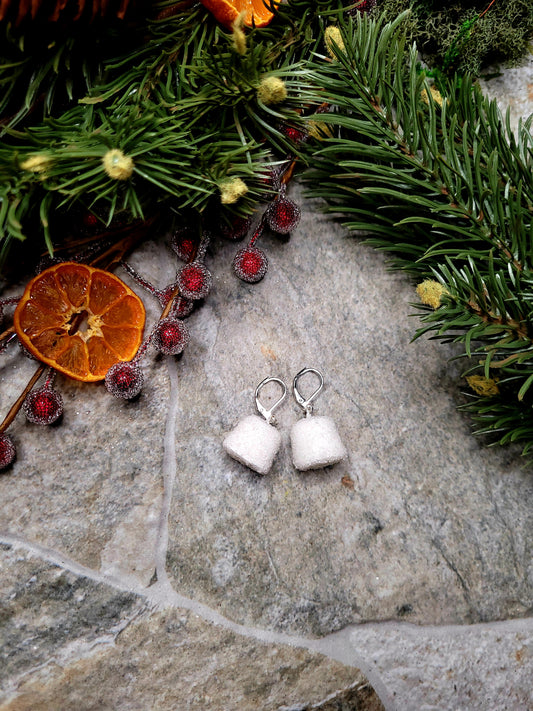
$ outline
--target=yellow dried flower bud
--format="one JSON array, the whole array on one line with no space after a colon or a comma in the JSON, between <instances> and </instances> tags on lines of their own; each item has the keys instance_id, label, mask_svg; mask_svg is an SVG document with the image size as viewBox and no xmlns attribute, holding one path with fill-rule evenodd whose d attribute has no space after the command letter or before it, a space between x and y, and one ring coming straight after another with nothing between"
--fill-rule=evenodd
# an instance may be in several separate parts
<instances>
[{"instance_id":1,"label":"yellow dried flower bud","mask_svg":"<svg viewBox=\"0 0 533 711\"><path fill-rule=\"evenodd\" d=\"M134 164L132 158L126 155L119 149L110 149L104 156L102 160L105 171L109 177L118 180L127 180L133 174Z\"/></svg>"},{"instance_id":2,"label":"yellow dried flower bud","mask_svg":"<svg viewBox=\"0 0 533 711\"><path fill-rule=\"evenodd\" d=\"M438 89L434 85L430 85L430 92L434 102L442 108L443 102L443 97ZM421 98L423 102L429 105L429 97L426 89L423 89L421 93Z\"/></svg>"},{"instance_id":3,"label":"yellow dried flower bud","mask_svg":"<svg viewBox=\"0 0 533 711\"><path fill-rule=\"evenodd\" d=\"M44 173L51 162L51 158L47 155L38 153L30 156L23 162L19 166L24 170L40 174Z\"/></svg>"},{"instance_id":4,"label":"yellow dried flower bud","mask_svg":"<svg viewBox=\"0 0 533 711\"><path fill-rule=\"evenodd\" d=\"M266 105L277 104L283 102L287 97L287 89L283 80L275 76L267 76L262 79L257 90L257 95L259 100Z\"/></svg>"},{"instance_id":5,"label":"yellow dried flower bud","mask_svg":"<svg viewBox=\"0 0 533 711\"><path fill-rule=\"evenodd\" d=\"M246 11L242 11L232 25L232 44L234 51L241 55L245 54L247 50L246 41L246 36L243 30L244 20L246 16Z\"/></svg>"},{"instance_id":6,"label":"yellow dried flower bud","mask_svg":"<svg viewBox=\"0 0 533 711\"><path fill-rule=\"evenodd\" d=\"M219 187L221 195L221 204L233 204L248 192L248 187L241 178L231 178L220 183Z\"/></svg>"},{"instance_id":7,"label":"yellow dried flower bud","mask_svg":"<svg viewBox=\"0 0 533 711\"><path fill-rule=\"evenodd\" d=\"M310 135L318 140L324 140L329 137L333 137L333 132L330 126L324 122L307 121L309 122L307 123L309 136Z\"/></svg>"},{"instance_id":8,"label":"yellow dried flower bud","mask_svg":"<svg viewBox=\"0 0 533 711\"><path fill-rule=\"evenodd\" d=\"M500 391L496 379L491 379L481 375L474 375L466 377L468 384L473 391L480 396L489 397L498 395Z\"/></svg>"},{"instance_id":9,"label":"yellow dried flower bud","mask_svg":"<svg viewBox=\"0 0 533 711\"><path fill-rule=\"evenodd\" d=\"M429 279L426 279L416 287L416 291L422 303L430 306L436 310L441 304L441 297L449 293L445 287L437 281Z\"/></svg>"},{"instance_id":10,"label":"yellow dried flower bud","mask_svg":"<svg viewBox=\"0 0 533 711\"><path fill-rule=\"evenodd\" d=\"M337 48L344 52L345 48L344 42L340 31L337 26L332 25L327 27L324 34L326 46L329 55L332 59L336 59L335 49Z\"/></svg>"}]
</instances>

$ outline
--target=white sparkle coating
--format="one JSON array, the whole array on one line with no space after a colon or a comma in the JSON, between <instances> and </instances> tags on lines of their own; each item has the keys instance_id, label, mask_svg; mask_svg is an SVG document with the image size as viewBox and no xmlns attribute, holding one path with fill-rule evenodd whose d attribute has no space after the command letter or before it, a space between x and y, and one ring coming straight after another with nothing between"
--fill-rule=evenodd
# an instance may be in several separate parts
<instances>
[{"instance_id":1,"label":"white sparkle coating","mask_svg":"<svg viewBox=\"0 0 533 711\"><path fill-rule=\"evenodd\" d=\"M223 448L230 456L260 474L266 474L270 469L281 444L281 437L278 431L261 417L257 415L251 415L241 420L236 426L225 438L223 442Z\"/></svg>"},{"instance_id":2,"label":"white sparkle coating","mask_svg":"<svg viewBox=\"0 0 533 711\"><path fill-rule=\"evenodd\" d=\"M291 430L291 442L293 463L296 469L303 471L317 469L335 464L347 456L347 452L341 440L334 421L330 417L316 416L310 416L295 423Z\"/></svg>"}]
</instances>

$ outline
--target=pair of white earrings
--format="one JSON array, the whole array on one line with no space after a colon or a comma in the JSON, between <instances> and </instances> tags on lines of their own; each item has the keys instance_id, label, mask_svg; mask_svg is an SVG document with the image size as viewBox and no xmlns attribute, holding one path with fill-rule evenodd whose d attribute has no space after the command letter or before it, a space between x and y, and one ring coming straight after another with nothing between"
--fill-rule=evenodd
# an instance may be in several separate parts
<instances>
[{"instance_id":1,"label":"pair of white earrings","mask_svg":"<svg viewBox=\"0 0 533 711\"><path fill-rule=\"evenodd\" d=\"M332 419L324 416L312 416L312 404L322 390L324 383L323 375L317 370L312 368L304 368L293 379L293 393L297 403L301 406L305 413L305 419L300 420L293 425L290 435L293 463L296 469L303 471L317 469L335 464L345 458L347 453ZM287 387L281 379L274 377L266 377L257 387L255 393L256 406L261 416L251 415L242 419L223 441L223 447L230 456L260 474L266 474L270 469L281 444L281 437L279 431L272 424L274 410L282 403L287 394ZM259 398L261 389L271 381L281 385L282 393L279 399L268 409L263 406ZM312 372L319 380L319 385L309 398L305 398L297 386L301 377Z\"/></svg>"}]
</instances>

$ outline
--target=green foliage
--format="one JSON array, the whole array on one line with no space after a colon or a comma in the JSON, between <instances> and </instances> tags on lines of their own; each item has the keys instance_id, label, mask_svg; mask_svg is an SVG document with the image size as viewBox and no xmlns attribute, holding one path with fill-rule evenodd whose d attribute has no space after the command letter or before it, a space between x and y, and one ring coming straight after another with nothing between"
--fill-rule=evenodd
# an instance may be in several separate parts
<instances>
[{"instance_id":1,"label":"green foliage","mask_svg":"<svg viewBox=\"0 0 533 711\"><path fill-rule=\"evenodd\" d=\"M393 264L418 278L433 278L445 287L447 294L437 310L424 307L423 325L415 336L430 333L432 337L461 344L469 373L479 372L488 378L499 378L500 395L493 397L489 408L486 397L473 397L468 407L475 414L481 431L498 431L502 442L523 441L529 449L533 430L533 140L530 131L532 118L521 126L516 137L504 121L495 103L489 102L467 76L448 80L445 97L433 96L427 78L418 72L416 51L406 47L403 15L390 24L366 19L342 27L345 49L336 49L337 61L316 60L313 64L314 80L334 110L319 117L336 131L314 158L314 168L308 175L311 195L327 199L332 212L340 213L349 229L369 232L371 244L393 255Z\"/></svg>"},{"instance_id":2,"label":"green foliage","mask_svg":"<svg viewBox=\"0 0 533 711\"><path fill-rule=\"evenodd\" d=\"M445 71L469 72L477 76L486 65L502 62L513 64L519 63L527 52L533 35L533 4L528 0L498 0L489 8L490 0L466 0L444 3L440 0L381 0L379 6L385 20L391 21L401 12L408 9L413 10L408 22L409 40L414 40L431 65L440 67Z\"/></svg>"},{"instance_id":3,"label":"green foliage","mask_svg":"<svg viewBox=\"0 0 533 711\"><path fill-rule=\"evenodd\" d=\"M153 6L150 18L133 18L121 34L116 21L87 30L89 38L99 38L90 49L90 39L77 40L83 38L83 30L77 27L63 39L56 34L44 51L43 41L30 29L31 37L11 37L0 60L0 83L7 91L0 103L4 127L0 151L0 255L6 255L10 240L41 232L51 252L61 237L54 225L54 216L67 210L90 210L104 216L108 224L120 212L132 220L156 214L173 216L183 208L192 208L200 215L209 206L219 210L219 186L226 178L241 178L249 190L232 209L239 214L249 214L266 192L263 178L271 165L296 149L279 129L283 125L301 125L301 104L309 98L307 72L301 61L317 48L324 17L341 13L342 2L296 0L282 7L269 28L247 31L248 51L242 56L232 48L232 34L223 30L201 4L173 4L167 1ZM257 87L264 76L278 76L285 82L289 97L280 104L265 106L257 96ZM119 149L133 160L133 175L127 180L110 178L104 168L103 157L110 149ZM58 88L67 79L67 95Z\"/></svg>"}]
</instances>

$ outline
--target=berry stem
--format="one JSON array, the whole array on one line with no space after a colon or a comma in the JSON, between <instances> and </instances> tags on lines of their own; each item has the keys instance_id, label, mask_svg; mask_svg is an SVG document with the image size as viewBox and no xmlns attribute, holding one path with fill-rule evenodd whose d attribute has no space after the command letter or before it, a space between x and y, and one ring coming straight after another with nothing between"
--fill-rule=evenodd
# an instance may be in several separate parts
<instances>
[{"instance_id":1,"label":"berry stem","mask_svg":"<svg viewBox=\"0 0 533 711\"><path fill-rule=\"evenodd\" d=\"M297 161L297 159L293 159L288 167L284 172L281 181L282 185L286 185L291 179L293 175Z\"/></svg>"},{"instance_id":2,"label":"berry stem","mask_svg":"<svg viewBox=\"0 0 533 711\"><path fill-rule=\"evenodd\" d=\"M12 406L0 426L0 434L3 434L13 421L30 391L40 378L45 370L47 366L41 363L36 370L21 394Z\"/></svg>"},{"instance_id":3,"label":"berry stem","mask_svg":"<svg viewBox=\"0 0 533 711\"><path fill-rule=\"evenodd\" d=\"M51 389L55 380L57 373L54 369L50 367L47 374L45 382L44 387L45 388Z\"/></svg>"},{"instance_id":4,"label":"berry stem","mask_svg":"<svg viewBox=\"0 0 533 711\"><path fill-rule=\"evenodd\" d=\"M170 297L160 317L160 320L166 318L169 314L172 308L174 301L179 295L179 288L177 285L172 292Z\"/></svg>"},{"instance_id":5,"label":"berry stem","mask_svg":"<svg viewBox=\"0 0 533 711\"><path fill-rule=\"evenodd\" d=\"M154 218L139 225L134 225L134 230L125 235L123 238L115 242L101 254L90 260L88 265L111 271L118 266L128 252L147 236L153 226ZM129 227L130 231L133 228Z\"/></svg>"}]
</instances>

